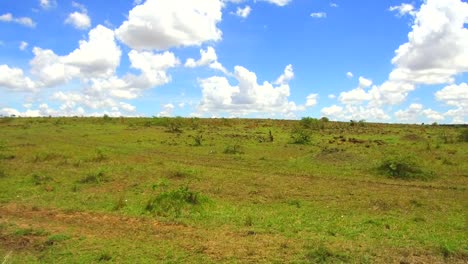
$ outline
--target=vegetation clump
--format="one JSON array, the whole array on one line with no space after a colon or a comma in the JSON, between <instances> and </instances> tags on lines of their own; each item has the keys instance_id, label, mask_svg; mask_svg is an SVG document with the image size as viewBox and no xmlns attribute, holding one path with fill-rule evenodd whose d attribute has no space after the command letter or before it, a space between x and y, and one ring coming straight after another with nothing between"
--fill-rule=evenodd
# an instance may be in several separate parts
<instances>
[{"instance_id":1,"label":"vegetation clump","mask_svg":"<svg viewBox=\"0 0 468 264\"><path fill-rule=\"evenodd\" d=\"M244 154L244 152L242 148L243 147L238 144L233 144L235 145L229 145L224 149L223 153L228 154Z\"/></svg>"},{"instance_id":2,"label":"vegetation clump","mask_svg":"<svg viewBox=\"0 0 468 264\"><path fill-rule=\"evenodd\" d=\"M107 177L106 179L105 174L103 171L101 171L94 173L90 173L85 177L80 180L79 183L86 184L99 184L99 183L107 181Z\"/></svg>"},{"instance_id":3,"label":"vegetation clump","mask_svg":"<svg viewBox=\"0 0 468 264\"><path fill-rule=\"evenodd\" d=\"M383 160L378 168L381 172L389 177L397 179L413 180L411 179L427 180L432 177L432 173L428 173L424 171L421 167L419 163L413 156L405 155L394 155L387 157Z\"/></svg>"},{"instance_id":4,"label":"vegetation clump","mask_svg":"<svg viewBox=\"0 0 468 264\"><path fill-rule=\"evenodd\" d=\"M459 141L464 142L468 142L468 128L465 128L467 129L462 130L459 135L459 138L458 136Z\"/></svg>"},{"instance_id":5,"label":"vegetation clump","mask_svg":"<svg viewBox=\"0 0 468 264\"><path fill-rule=\"evenodd\" d=\"M200 193L192 190L187 186L183 186L173 190L164 190L154 197L149 200L146 205L145 209L147 212L154 213L160 216L177 218L182 216L187 213L199 212L202 205L206 200Z\"/></svg>"},{"instance_id":6,"label":"vegetation clump","mask_svg":"<svg viewBox=\"0 0 468 264\"><path fill-rule=\"evenodd\" d=\"M309 144L311 141L311 134L310 130L300 127L296 127L291 131L291 135L292 143L295 144Z\"/></svg>"}]
</instances>

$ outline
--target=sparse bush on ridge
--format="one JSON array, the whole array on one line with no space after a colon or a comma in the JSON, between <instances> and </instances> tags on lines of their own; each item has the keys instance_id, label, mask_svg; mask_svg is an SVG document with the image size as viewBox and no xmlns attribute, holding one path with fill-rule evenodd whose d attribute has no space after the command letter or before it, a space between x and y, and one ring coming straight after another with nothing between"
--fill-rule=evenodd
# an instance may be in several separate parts
<instances>
[{"instance_id":1,"label":"sparse bush on ridge","mask_svg":"<svg viewBox=\"0 0 468 264\"><path fill-rule=\"evenodd\" d=\"M323 129L324 127L324 123L327 122L320 119L321 120L314 118L308 117L304 117L300 120L300 124L303 128L312 129L316 129L314 130Z\"/></svg>"}]
</instances>

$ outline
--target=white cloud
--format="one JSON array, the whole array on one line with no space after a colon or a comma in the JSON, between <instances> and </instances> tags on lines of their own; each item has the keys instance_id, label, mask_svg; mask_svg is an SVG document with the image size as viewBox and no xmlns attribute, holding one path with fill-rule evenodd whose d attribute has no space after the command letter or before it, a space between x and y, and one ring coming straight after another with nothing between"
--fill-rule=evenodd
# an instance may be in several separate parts
<instances>
[{"instance_id":1,"label":"white cloud","mask_svg":"<svg viewBox=\"0 0 468 264\"><path fill-rule=\"evenodd\" d=\"M120 63L121 51L115 40L113 31L103 26L99 25L89 32L89 41L81 40L78 48L73 51L69 54L64 56L58 56L51 50L38 48L38 47L33 48L33 52L36 56L30 61L31 69L31 73L38 78L38 86L45 87L49 87L65 83L75 78L80 78L84 80L92 78L102 78L112 76Z\"/></svg>"},{"instance_id":2,"label":"white cloud","mask_svg":"<svg viewBox=\"0 0 468 264\"><path fill-rule=\"evenodd\" d=\"M396 112L395 111L395 115L399 121L411 123L417 123L419 122L421 117L426 118L429 122L441 121L445 119L445 117L441 114L431 109L424 109L423 104L413 103L405 110L400 110Z\"/></svg>"},{"instance_id":3,"label":"white cloud","mask_svg":"<svg viewBox=\"0 0 468 264\"><path fill-rule=\"evenodd\" d=\"M336 99L336 95L334 94L329 94L328 97L330 99Z\"/></svg>"},{"instance_id":4,"label":"white cloud","mask_svg":"<svg viewBox=\"0 0 468 264\"><path fill-rule=\"evenodd\" d=\"M28 27L33 28L37 25L36 24L31 18L27 17L22 17L16 18L10 13L5 13L7 14L0 15L0 21L10 23L10 22L19 24Z\"/></svg>"},{"instance_id":5,"label":"white cloud","mask_svg":"<svg viewBox=\"0 0 468 264\"><path fill-rule=\"evenodd\" d=\"M109 76L113 74L120 63L121 51L118 45L116 44L113 31L101 25L99 25L89 32L89 41L81 40L79 43L79 48L75 50L68 55L62 58L65 64L79 68L82 75L88 77L96 77Z\"/></svg>"},{"instance_id":6,"label":"white cloud","mask_svg":"<svg viewBox=\"0 0 468 264\"><path fill-rule=\"evenodd\" d=\"M45 9L49 9L57 6L57 4L56 0L39 0L39 5L40 3L41 8Z\"/></svg>"},{"instance_id":7,"label":"white cloud","mask_svg":"<svg viewBox=\"0 0 468 264\"><path fill-rule=\"evenodd\" d=\"M206 50L201 49L200 52L200 59L196 61L192 58L187 59L187 60L184 66L190 68L192 68L204 66L209 66L210 68L222 71L223 73L227 73L227 71L222 65L222 64L217 61L217 55L215 50L213 47L209 46Z\"/></svg>"},{"instance_id":8,"label":"white cloud","mask_svg":"<svg viewBox=\"0 0 468 264\"><path fill-rule=\"evenodd\" d=\"M19 47L19 49L23 51L27 48L28 44L27 42L23 41L21 41Z\"/></svg>"},{"instance_id":9,"label":"white cloud","mask_svg":"<svg viewBox=\"0 0 468 264\"><path fill-rule=\"evenodd\" d=\"M407 14L414 16L416 13L415 9L414 11L414 7L412 4L402 3L401 5L397 6L391 6L389 9L389 11L396 11L398 12L398 16L403 16Z\"/></svg>"},{"instance_id":10,"label":"white cloud","mask_svg":"<svg viewBox=\"0 0 468 264\"><path fill-rule=\"evenodd\" d=\"M391 62L396 66L389 75L389 79L380 85L376 85L367 91L360 87L340 94L340 102L344 104L343 112L339 114L341 118L353 116L357 117L357 114L362 114L362 118L368 119L369 113L373 113L373 117L388 117L380 114L387 110L391 110L390 106L399 104L405 101L409 93L416 89L417 85L447 84L452 83L456 75L468 71L468 29L464 26L468 19L468 4L459 0L427 0L422 4L420 10L414 12L414 24L411 31L408 35L408 42L403 44L395 51L395 55ZM462 116L467 114L462 106L443 114L445 116L452 116L455 121L463 120ZM421 115L435 119L441 118L430 109L421 110ZM405 117L405 110L401 110L398 115ZM405 6L404 12L409 12L410 8ZM439 93L439 98L443 97Z\"/></svg>"},{"instance_id":11,"label":"white cloud","mask_svg":"<svg viewBox=\"0 0 468 264\"><path fill-rule=\"evenodd\" d=\"M324 12L318 12L314 13L311 13L310 16L314 18L326 18L327 16L328 15Z\"/></svg>"},{"instance_id":12,"label":"white cloud","mask_svg":"<svg viewBox=\"0 0 468 264\"><path fill-rule=\"evenodd\" d=\"M90 26L91 28L91 20L87 13L75 12L72 13L71 12L65 21L66 24L70 24L74 26L77 29L84 30L89 28Z\"/></svg>"},{"instance_id":13,"label":"white cloud","mask_svg":"<svg viewBox=\"0 0 468 264\"><path fill-rule=\"evenodd\" d=\"M346 75L348 78L353 78L353 76L354 76L352 72L347 72Z\"/></svg>"},{"instance_id":14,"label":"white cloud","mask_svg":"<svg viewBox=\"0 0 468 264\"><path fill-rule=\"evenodd\" d=\"M311 94L306 97L306 106L308 107L312 107L316 105L317 104L318 94Z\"/></svg>"},{"instance_id":15,"label":"white cloud","mask_svg":"<svg viewBox=\"0 0 468 264\"><path fill-rule=\"evenodd\" d=\"M459 73L468 71L468 29L463 26L468 20L468 3L461 2L460 0L428 0L422 5L420 9L415 15L415 21L411 31L408 35L408 42L402 45L396 50L396 55L391 61L397 67L389 77L393 80L407 81L411 83L432 84L437 84L451 82L453 81L453 76Z\"/></svg>"},{"instance_id":16,"label":"white cloud","mask_svg":"<svg viewBox=\"0 0 468 264\"><path fill-rule=\"evenodd\" d=\"M273 4L274 4L278 6L283 6L287 5L291 2L293 1L291 0L262 0Z\"/></svg>"},{"instance_id":17,"label":"white cloud","mask_svg":"<svg viewBox=\"0 0 468 264\"><path fill-rule=\"evenodd\" d=\"M458 85L450 85L445 87L441 90L435 93L435 96L438 101L440 101L449 106L456 107L453 109L451 109L443 115L453 118L453 123L468 123L468 83L462 83Z\"/></svg>"},{"instance_id":18,"label":"white cloud","mask_svg":"<svg viewBox=\"0 0 468 264\"><path fill-rule=\"evenodd\" d=\"M73 7L78 9L83 13L87 13L87 9L86 6L80 3L73 1L72 0L72 5Z\"/></svg>"},{"instance_id":19,"label":"white cloud","mask_svg":"<svg viewBox=\"0 0 468 264\"><path fill-rule=\"evenodd\" d=\"M415 103L413 103L405 110L400 110L396 112L395 111L395 115L399 120L404 121L411 121L415 122L417 121L419 116L423 109L423 105Z\"/></svg>"},{"instance_id":20,"label":"white cloud","mask_svg":"<svg viewBox=\"0 0 468 264\"><path fill-rule=\"evenodd\" d=\"M235 13L235 15L236 15L243 18L247 18L251 12L252 11L251 7L247 5L243 8L238 7Z\"/></svg>"},{"instance_id":21,"label":"white cloud","mask_svg":"<svg viewBox=\"0 0 468 264\"><path fill-rule=\"evenodd\" d=\"M51 50L46 49L46 50L37 47L33 47L33 52L35 56L30 62L31 72L37 79L38 86L43 87L50 87L64 83L79 75L79 69L75 67L63 64L62 58L57 55Z\"/></svg>"},{"instance_id":22,"label":"white cloud","mask_svg":"<svg viewBox=\"0 0 468 264\"><path fill-rule=\"evenodd\" d=\"M222 20L222 12L223 2L220 0L193 0L189 1L181 0L148 0L144 3L136 6L129 12L128 20L123 23L116 31L118 38L131 48L139 50L144 49L152 49L163 50L173 47L199 45L207 41L217 41L221 39L222 33L217 24Z\"/></svg>"},{"instance_id":23,"label":"white cloud","mask_svg":"<svg viewBox=\"0 0 468 264\"><path fill-rule=\"evenodd\" d=\"M274 84L279 85L286 84L294 78L294 74L292 65L290 64L286 66L284 70L284 73L280 76L278 78L274 83Z\"/></svg>"},{"instance_id":24,"label":"white cloud","mask_svg":"<svg viewBox=\"0 0 468 264\"><path fill-rule=\"evenodd\" d=\"M202 89L202 99L198 107L198 115L208 114L213 115L226 113L232 116L244 116L249 114L268 113L270 116L276 114L284 116L291 116L294 112L304 110L305 106L297 106L295 103L288 100L290 93L289 84L282 84L275 87L270 83L266 81L262 84L258 84L256 74L241 66L236 66L234 70L234 77L238 84L234 86L231 85L226 77L222 77L216 76L199 80L200 85Z\"/></svg>"},{"instance_id":25,"label":"white cloud","mask_svg":"<svg viewBox=\"0 0 468 264\"><path fill-rule=\"evenodd\" d=\"M174 105L169 103L170 104L167 104L163 106L163 110L157 115L160 117L169 117L173 116Z\"/></svg>"},{"instance_id":26,"label":"white cloud","mask_svg":"<svg viewBox=\"0 0 468 264\"><path fill-rule=\"evenodd\" d=\"M321 113L323 116L331 118L335 120L339 119L343 119L345 118L343 115L343 107L335 105L333 105L329 107L324 107L321 111Z\"/></svg>"},{"instance_id":27,"label":"white cloud","mask_svg":"<svg viewBox=\"0 0 468 264\"><path fill-rule=\"evenodd\" d=\"M363 77L359 77L359 86L356 88L350 91L346 92L342 92L339 97L339 101L344 104L360 104L366 101L368 101L372 99L372 94L368 92L367 93L364 89L369 87L372 85L372 81Z\"/></svg>"},{"instance_id":28,"label":"white cloud","mask_svg":"<svg viewBox=\"0 0 468 264\"><path fill-rule=\"evenodd\" d=\"M36 86L30 78L25 76L22 69L16 68L11 68L7 65L0 65L0 86L13 91L32 91L36 90Z\"/></svg>"},{"instance_id":29,"label":"white cloud","mask_svg":"<svg viewBox=\"0 0 468 264\"><path fill-rule=\"evenodd\" d=\"M335 3L331 2L330 5L330 7L335 8L339 7L339 5Z\"/></svg>"}]
</instances>

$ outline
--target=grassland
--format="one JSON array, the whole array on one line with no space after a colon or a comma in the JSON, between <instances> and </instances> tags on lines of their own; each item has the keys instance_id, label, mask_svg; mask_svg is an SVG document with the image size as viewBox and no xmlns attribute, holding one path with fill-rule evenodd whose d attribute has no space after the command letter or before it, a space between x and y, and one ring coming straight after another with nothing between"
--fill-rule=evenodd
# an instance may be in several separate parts
<instances>
[{"instance_id":1,"label":"grassland","mask_svg":"<svg viewBox=\"0 0 468 264\"><path fill-rule=\"evenodd\" d=\"M222 119L106 118L0 118L0 263L94 263L105 262L128 263L468 263L468 191L468 143L464 140L462 127L324 122L310 119L301 121Z\"/></svg>"}]
</instances>

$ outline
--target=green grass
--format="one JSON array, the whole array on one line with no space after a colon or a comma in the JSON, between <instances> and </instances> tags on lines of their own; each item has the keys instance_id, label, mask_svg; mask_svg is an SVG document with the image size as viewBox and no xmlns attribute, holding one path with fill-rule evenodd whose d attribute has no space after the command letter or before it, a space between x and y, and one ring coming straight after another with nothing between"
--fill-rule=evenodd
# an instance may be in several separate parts
<instances>
[{"instance_id":1,"label":"green grass","mask_svg":"<svg viewBox=\"0 0 468 264\"><path fill-rule=\"evenodd\" d=\"M306 118L299 121L227 119L107 118L14 118L0 121L0 262L7 257L7 263L90 263L105 262L128 263L390 263L398 262L461 263L468 261L468 239L466 234L468 146L465 140L466 128L450 126L391 125L360 122L342 123Z\"/></svg>"}]
</instances>

